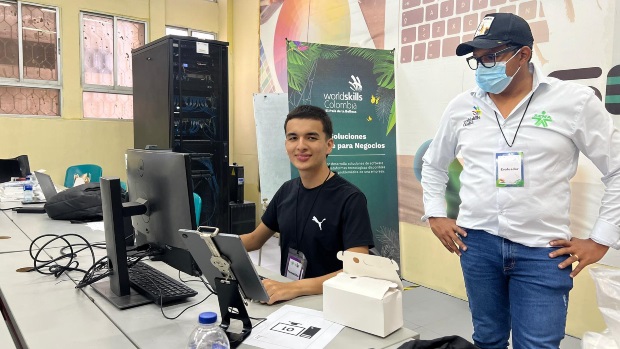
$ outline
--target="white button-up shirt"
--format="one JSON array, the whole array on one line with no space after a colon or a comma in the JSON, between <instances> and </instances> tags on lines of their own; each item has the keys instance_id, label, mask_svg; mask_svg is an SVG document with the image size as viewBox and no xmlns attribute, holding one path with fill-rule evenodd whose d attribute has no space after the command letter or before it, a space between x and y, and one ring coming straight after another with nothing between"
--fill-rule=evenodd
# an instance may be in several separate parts
<instances>
[{"instance_id":1,"label":"white button-up shirt","mask_svg":"<svg viewBox=\"0 0 620 349\"><path fill-rule=\"evenodd\" d=\"M423 221L430 217L446 217L445 189L448 178L447 168L459 152L463 159L463 170L460 176L460 193L461 203L457 223L461 227L483 230L527 246L546 247L551 240L572 238L569 228L570 187L569 180L576 174L579 151L589 158L601 172L605 190L598 218L590 235L591 239L604 245L620 249L620 132L614 128L613 122L602 103L589 87L544 76L538 68L530 63L530 72L534 73L532 92L523 99L505 120L489 96L478 87L460 94L450 102L445 111L438 131L423 159L422 180L425 214ZM496 187L496 153L523 151L523 187ZM509 147L498 126L498 121L509 143L516 137L513 146Z\"/></svg>"}]
</instances>

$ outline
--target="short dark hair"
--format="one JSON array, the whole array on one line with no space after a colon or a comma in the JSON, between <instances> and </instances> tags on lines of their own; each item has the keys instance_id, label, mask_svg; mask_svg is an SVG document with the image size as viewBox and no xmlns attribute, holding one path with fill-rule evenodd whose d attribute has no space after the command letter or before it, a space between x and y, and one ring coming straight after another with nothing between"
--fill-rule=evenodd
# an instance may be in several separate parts
<instances>
[{"instance_id":1,"label":"short dark hair","mask_svg":"<svg viewBox=\"0 0 620 349\"><path fill-rule=\"evenodd\" d=\"M319 107L314 106L310 105L300 105L290 111L286 118L284 125L284 129L286 133L286 126L289 120L296 119L308 119L317 120L321 122L323 126L323 131L326 135L327 139L331 139L333 135L333 127L332 122L329 116L325 110Z\"/></svg>"}]
</instances>

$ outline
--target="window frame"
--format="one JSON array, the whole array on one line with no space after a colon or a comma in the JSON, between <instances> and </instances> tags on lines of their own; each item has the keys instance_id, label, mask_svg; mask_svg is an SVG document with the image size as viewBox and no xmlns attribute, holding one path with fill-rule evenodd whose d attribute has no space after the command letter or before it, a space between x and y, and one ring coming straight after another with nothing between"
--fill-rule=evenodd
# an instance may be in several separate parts
<instances>
[{"instance_id":1,"label":"window frame","mask_svg":"<svg viewBox=\"0 0 620 349\"><path fill-rule=\"evenodd\" d=\"M182 30L186 31L187 35L185 36L190 37L192 37L197 38L192 35L195 32L203 34L208 34L213 35L214 38L209 40L217 40L217 33L213 32L206 31L200 30L196 30L189 28L174 26L167 25L166 24L165 29L169 29L167 28L178 30Z\"/></svg>"},{"instance_id":2,"label":"window frame","mask_svg":"<svg viewBox=\"0 0 620 349\"><path fill-rule=\"evenodd\" d=\"M149 43L149 33L148 22L141 20L120 16L108 14L89 11L80 11L80 60L81 84L83 92L89 92L133 95L133 87L122 86L118 85L117 56L118 39L117 34L117 21L119 20L137 23L144 24L145 28L145 45ZM108 86L85 83L84 48L84 35L83 31L84 25L84 15L89 15L101 17L112 18L113 22L113 48L112 52L113 58L113 86ZM117 120L112 118L111 120Z\"/></svg>"},{"instance_id":3,"label":"window frame","mask_svg":"<svg viewBox=\"0 0 620 349\"><path fill-rule=\"evenodd\" d=\"M12 3L17 4L18 30L18 66L19 76L16 78L12 78L0 77L0 85L14 87L37 88L49 88L61 90L62 82L61 55L60 15L60 8L55 6L40 4L24 1L11 1L1 0L0 3ZM28 5L55 10L56 14L56 34L57 38L56 59L56 67L58 79L53 81L51 80L29 79L24 78L23 28L22 19L22 5ZM30 115L28 114L5 114L8 115Z\"/></svg>"},{"instance_id":4,"label":"window frame","mask_svg":"<svg viewBox=\"0 0 620 349\"><path fill-rule=\"evenodd\" d=\"M0 86L8 87L57 90L58 92L58 115L24 114L10 114L4 113L0 114L3 117L36 118L62 118L63 99L62 84L63 80L61 54L62 56L60 21L60 7L47 4L42 4L28 1L14 0L0 0L0 3L13 4L17 4L18 46L18 77L14 78L0 77ZM57 80L24 79L24 72L23 31L22 14L22 5L27 5L34 6L55 11L56 28L56 62Z\"/></svg>"}]
</instances>

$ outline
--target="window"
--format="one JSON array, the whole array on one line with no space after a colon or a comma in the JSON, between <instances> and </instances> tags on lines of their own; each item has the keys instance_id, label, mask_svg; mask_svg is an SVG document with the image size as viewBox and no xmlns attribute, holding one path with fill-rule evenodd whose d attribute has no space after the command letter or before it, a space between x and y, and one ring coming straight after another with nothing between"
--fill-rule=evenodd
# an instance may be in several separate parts
<instances>
[{"instance_id":1,"label":"window","mask_svg":"<svg viewBox=\"0 0 620 349\"><path fill-rule=\"evenodd\" d=\"M211 40L216 40L216 35L215 33L199 31L186 28L183 28L166 26L166 35L189 36L195 37L195 38Z\"/></svg>"},{"instance_id":2,"label":"window","mask_svg":"<svg viewBox=\"0 0 620 349\"><path fill-rule=\"evenodd\" d=\"M17 1L0 1L0 114L11 115L60 116L60 66L59 35L58 31L59 13L58 8Z\"/></svg>"},{"instance_id":3,"label":"window","mask_svg":"<svg viewBox=\"0 0 620 349\"><path fill-rule=\"evenodd\" d=\"M112 16L88 13L81 13L82 33L82 72L84 118L133 119L132 79L132 57L131 50L143 46L146 42L146 23Z\"/></svg>"}]
</instances>

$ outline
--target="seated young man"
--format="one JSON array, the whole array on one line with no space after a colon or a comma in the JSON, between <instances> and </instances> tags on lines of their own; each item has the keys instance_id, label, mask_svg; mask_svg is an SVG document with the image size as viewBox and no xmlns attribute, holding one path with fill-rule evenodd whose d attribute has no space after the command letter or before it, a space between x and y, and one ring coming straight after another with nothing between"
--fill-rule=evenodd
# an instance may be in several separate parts
<instances>
[{"instance_id":1,"label":"seated young man","mask_svg":"<svg viewBox=\"0 0 620 349\"><path fill-rule=\"evenodd\" d=\"M247 251L257 250L276 232L280 232L281 261L280 274L296 281L284 283L271 280L263 280L264 285L270 297L269 304L279 301L292 299L304 295L322 294L322 283L342 270L342 262L336 258L339 251L349 251L365 253L373 246L373 238L365 195L355 186L328 168L327 159L333 148L333 129L331 120L323 109L308 105L301 105L288 114L284 125L286 137L286 148L290 161L299 171L300 177L285 182L273 197L259 225L253 232L240 236Z\"/></svg>"}]
</instances>

